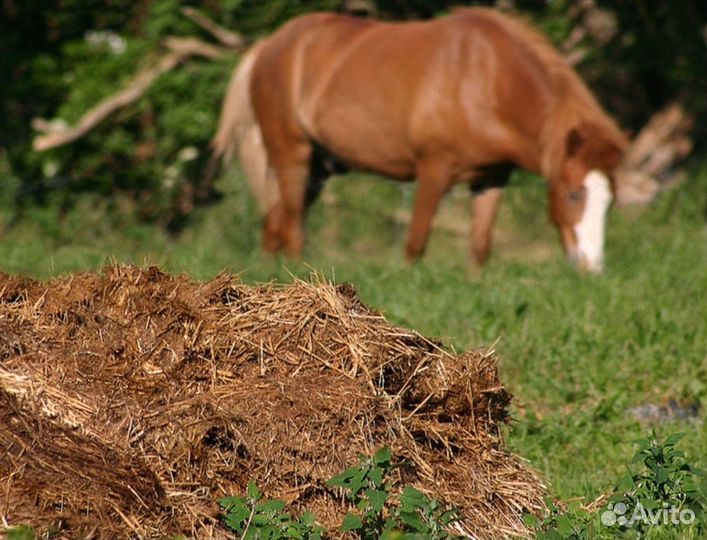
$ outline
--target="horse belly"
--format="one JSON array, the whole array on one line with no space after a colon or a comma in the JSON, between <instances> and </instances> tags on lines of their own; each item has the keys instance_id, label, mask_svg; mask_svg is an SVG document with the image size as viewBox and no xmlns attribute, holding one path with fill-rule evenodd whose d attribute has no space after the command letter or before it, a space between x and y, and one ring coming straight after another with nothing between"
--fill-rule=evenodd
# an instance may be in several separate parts
<instances>
[{"instance_id":1,"label":"horse belly","mask_svg":"<svg viewBox=\"0 0 707 540\"><path fill-rule=\"evenodd\" d=\"M397 130L392 129L379 119L381 117L373 118L367 117L366 111L356 111L357 107L345 107L344 110L329 110L318 118L317 128L313 138L338 158L353 168L371 171L388 176L401 179L411 177L414 173L415 162L413 150L405 143L405 137Z\"/></svg>"}]
</instances>

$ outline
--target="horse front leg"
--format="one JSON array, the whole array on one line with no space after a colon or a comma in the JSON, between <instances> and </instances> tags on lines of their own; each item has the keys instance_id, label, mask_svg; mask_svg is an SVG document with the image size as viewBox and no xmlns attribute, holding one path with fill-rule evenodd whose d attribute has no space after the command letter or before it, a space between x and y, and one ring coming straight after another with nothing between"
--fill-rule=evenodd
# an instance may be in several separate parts
<instances>
[{"instance_id":1,"label":"horse front leg","mask_svg":"<svg viewBox=\"0 0 707 540\"><path fill-rule=\"evenodd\" d=\"M408 233L406 245L406 256L409 261L417 260L424 252L429 234L432 221L441 199L451 186L452 180L447 168L440 164L432 163L422 163L417 166L418 187L416 192L411 223Z\"/></svg>"},{"instance_id":2,"label":"horse front leg","mask_svg":"<svg viewBox=\"0 0 707 540\"><path fill-rule=\"evenodd\" d=\"M472 201L472 218L471 249L474 262L480 267L484 265L487 260L491 249L493 228L498 211L500 201L502 197L503 188L499 187L488 187L481 190L473 192Z\"/></svg>"}]
</instances>

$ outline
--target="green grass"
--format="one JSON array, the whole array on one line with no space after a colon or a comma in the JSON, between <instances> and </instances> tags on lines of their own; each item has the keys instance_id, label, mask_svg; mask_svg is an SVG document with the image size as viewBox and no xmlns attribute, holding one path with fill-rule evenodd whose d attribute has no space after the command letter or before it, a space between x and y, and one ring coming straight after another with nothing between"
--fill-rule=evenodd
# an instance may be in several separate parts
<instances>
[{"instance_id":1,"label":"green grass","mask_svg":"<svg viewBox=\"0 0 707 540\"><path fill-rule=\"evenodd\" d=\"M263 256L259 249L259 220L237 172L222 177L220 187L226 196L217 205L199 210L186 230L176 238L118 213L107 219L99 203L88 195L62 216L52 207L30 210L24 219L0 235L0 270L43 278L71 271L97 268L110 260L140 264L155 263L172 272L185 272L204 280L223 270L240 273L244 281L287 280L316 270L332 280L354 283L364 301L382 311L391 321L443 339L456 350L494 346L501 359L502 378L515 397L512 422L507 435L508 444L543 473L555 495L566 500L590 501L610 488L624 472L634 450L632 441L648 434L651 426L640 424L626 409L648 403L663 404L672 399L701 405L699 419L658 425L658 435L686 431L681 447L691 456L707 456L707 230L704 219L704 166L679 188L664 194L648 209L613 209L607 236L606 272L599 276L578 275L564 260L555 233L546 216L546 186L536 178L519 175L508 189L500 218L495 255L483 273L470 271L464 211L469 194L461 188L443 206L424 261L411 267L402 258L406 226L394 217L411 204L412 187L359 176L336 179L324 191L332 201L316 203L307 219L307 247L302 263ZM7 207L0 209L0 224L8 215Z\"/></svg>"}]
</instances>

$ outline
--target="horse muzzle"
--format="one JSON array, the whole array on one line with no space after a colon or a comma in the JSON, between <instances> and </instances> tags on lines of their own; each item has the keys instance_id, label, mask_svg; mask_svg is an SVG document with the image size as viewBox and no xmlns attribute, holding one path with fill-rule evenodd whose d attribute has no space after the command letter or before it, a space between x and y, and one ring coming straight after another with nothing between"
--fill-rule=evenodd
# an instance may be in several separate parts
<instances>
[{"instance_id":1,"label":"horse muzzle","mask_svg":"<svg viewBox=\"0 0 707 540\"><path fill-rule=\"evenodd\" d=\"M571 263L581 272L585 272L593 274L598 274L602 273L604 267L603 256L595 257L597 256L592 257L584 253L577 249L575 249L569 253L568 257Z\"/></svg>"}]
</instances>

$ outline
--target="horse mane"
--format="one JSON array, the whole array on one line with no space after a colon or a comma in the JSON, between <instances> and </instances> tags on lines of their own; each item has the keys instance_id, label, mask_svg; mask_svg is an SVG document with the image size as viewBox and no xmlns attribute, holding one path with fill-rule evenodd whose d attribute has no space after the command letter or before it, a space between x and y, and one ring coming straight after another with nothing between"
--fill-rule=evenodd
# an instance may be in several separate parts
<instances>
[{"instance_id":1,"label":"horse mane","mask_svg":"<svg viewBox=\"0 0 707 540\"><path fill-rule=\"evenodd\" d=\"M541 172L551 183L559 178L564 160L568 152L568 141L572 133L580 134L588 127L593 135L602 139L605 147L611 148L620 153L626 148L628 141L614 120L607 114L584 82L562 56L550 40L522 17L482 8L460 8L454 12L468 12L494 22L525 45L545 69L552 86L554 98L540 136L540 142L542 150L541 163ZM596 141L586 140L590 145Z\"/></svg>"}]
</instances>

